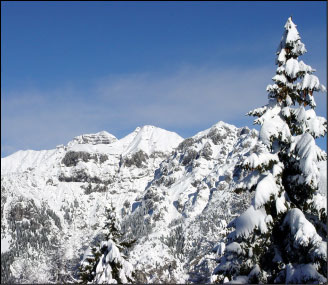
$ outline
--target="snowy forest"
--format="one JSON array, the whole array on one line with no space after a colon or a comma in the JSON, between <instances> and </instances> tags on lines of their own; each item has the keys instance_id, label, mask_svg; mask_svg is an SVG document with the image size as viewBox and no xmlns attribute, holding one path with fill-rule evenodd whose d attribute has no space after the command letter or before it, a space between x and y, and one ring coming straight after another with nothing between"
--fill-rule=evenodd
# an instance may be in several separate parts
<instances>
[{"instance_id":1,"label":"snowy forest","mask_svg":"<svg viewBox=\"0 0 328 285\"><path fill-rule=\"evenodd\" d=\"M327 135L327 120L317 115L315 97L319 92L326 93L326 89L314 74L316 70L299 58L307 52L291 16L284 26L284 31L275 56L276 72L266 90L268 99L267 104L249 111L246 115L255 117L254 124L259 125L259 131L246 127L240 128L221 122L185 140L175 133L151 126L143 126L120 140L106 132L78 136L67 144L48 151L21 151L1 159L1 284L43 283L120 284L147 283L214 283L245 284L261 283L270 284L327 284L327 153L316 144L316 139Z\"/></svg>"}]
</instances>

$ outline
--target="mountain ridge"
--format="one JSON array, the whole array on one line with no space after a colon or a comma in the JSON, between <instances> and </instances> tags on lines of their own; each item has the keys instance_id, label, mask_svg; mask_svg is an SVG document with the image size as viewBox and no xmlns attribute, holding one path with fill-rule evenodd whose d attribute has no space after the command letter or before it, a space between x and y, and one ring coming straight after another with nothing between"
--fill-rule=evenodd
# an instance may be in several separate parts
<instances>
[{"instance_id":1,"label":"mountain ridge","mask_svg":"<svg viewBox=\"0 0 328 285\"><path fill-rule=\"evenodd\" d=\"M258 138L258 132L247 127L239 128L221 121L185 140L175 133L151 126L139 127L122 139L100 144L91 143L109 140L97 140L93 134L88 135L93 142L62 145L53 150L36 152L30 151L16 153L2 160L1 179L1 215L2 219L1 238L3 281L30 282L55 282L55 270L62 270L62 282L72 282L78 278L78 265L86 258L91 247L97 244L103 235L103 227L106 221L105 210L110 203L114 206L125 238L134 238L136 242L126 254L137 275L137 283L163 283L210 282L223 239L229 231L227 225L232 218L244 211L252 198L252 193L237 193L239 179L244 175L238 165L249 155L262 145Z\"/></svg>"}]
</instances>

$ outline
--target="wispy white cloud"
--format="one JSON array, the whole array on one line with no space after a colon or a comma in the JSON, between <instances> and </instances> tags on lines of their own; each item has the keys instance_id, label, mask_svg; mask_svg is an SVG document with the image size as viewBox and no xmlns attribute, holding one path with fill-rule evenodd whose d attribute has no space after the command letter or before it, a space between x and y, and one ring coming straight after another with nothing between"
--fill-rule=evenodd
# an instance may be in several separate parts
<instances>
[{"instance_id":1,"label":"wispy white cloud","mask_svg":"<svg viewBox=\"0 0 328 285\"><path fill-rule=\"evenodd\" d=\"M99 79L97 82L87 83L83 86L56 89L51 91L43 90L31 90L2 92L2 107L1 134L2 156L9 154L20 149L43 149L52 148L61 143L66 143L75 136L84 133L96 132L104 129L120 137L140 125L150 124L178 132L184 136L192 135L198 131L208 127L220 120L239 125L251 125L252 119L244 116L246 112L267 102L266 87L274 73L274 66L270 68L253 68L247 70L236 68L215 69L207 67L199 67L185 66L168 74L152 73L129 74ZM319 112L325 114L325 96L320 95L317 100Z\"/></svg>"},{"instance_id":2,"label":"wispy white cloud","mask_svg":"<svg viewBox=\"0 0 328 285\"><path fill-rule=\"evenodd\" d=\"M98 94L105 102L112 103L114 107L115 105L125 104L125 111L119 114L123 117L127 114L135 114L138 120L144 123L150 122L155 120L167 127L182 126L189 127L219 120L230 120L245 113L250 108L257 104L264 104L266 100L265 89L266 81L271 71L264 68L259 68L247 71L241 71L237 69L230 69L222 71L203 68L199 69L186 67L173 73L164 75L144 74L122 76L119 80L110 78L101 80L98 84ZM136 117L131 119L135 121Z\"/></svg>"}]
</instances>

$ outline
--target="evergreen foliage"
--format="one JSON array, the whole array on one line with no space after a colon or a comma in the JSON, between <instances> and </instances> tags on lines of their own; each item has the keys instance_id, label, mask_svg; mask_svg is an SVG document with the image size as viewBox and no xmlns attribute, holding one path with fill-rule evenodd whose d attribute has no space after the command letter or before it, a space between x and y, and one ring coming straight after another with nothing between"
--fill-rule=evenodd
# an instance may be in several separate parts
<instances>
[{"instance_id":1,"label":"evergreen foliage","mask_svg":"<svg viewBox=\"0 0 328 285\"><path fill-rule=\"evenodd\" d=\"M273 78L274 84L267 87L269 101L267 105L249 112L248 115L259 117L253 123L261 125L260 136L261 141L240 167L243 174L237 190L246 189L255 191L251 206L241 215L227 225L235 230L228 235L225 253L214 273L218 275L217 281L221 282L228 279L236 282L259 283L325 283L327 276L327 250L326 209L319 207L316 201L320 195L318 188L320 177L317 161L328 159L326 153L316 146L314 138L325 136L327 129L326 118L316 116L315 111L316 104L313 96L315 91L326 91L325 87L319 83L319 79L313 74L316 70L297 59L307 51L290 16L287 21L284 33L278 48L276 62L278 66L276 74Z\"/></svg>"},{"instance_id":2,"label":"evergreen foliage","mask_svg":"<svg viewBox=\"0 0 328 285\"><path fill-rule=\"evenodd\" d=\"M116 217L115 209L112 205L108 208L106 208L106 221L104 227L104 236L105 240L101 242L98 246L91 248L91 253L83 260L79 269L80 280L84 283L131 283L133 280L133 269L131 264L127 261L125 256L122 252L133 245L134 241L130 241L122 240L122 235L120 227Z\"/></svg>"},{"instance_id":3,"label":"evergreen foliage","mask_svg":"<svg viewBox=\"0 0 328 285\"><path fill-rule=\"evenodd\" d=\"M33 266L31 262L25 262L23 265L24 269L22 280L17 280L12 276L11 267L15 260L19 258L32 260L36 257L34 251L44 251L46 248L49 252L48 260L52 259L57 254L57 249L55 245L58 241L57 237L51 234L54 231L61 230L62 226L59 218L53 210L49 209L49 206L43 202L39 208L33 200L27 200L22 197L18 197L16 202L12 203L10 210L7 214L8 231L11 233L11 239L15 241L8 252L1 253L1 284L22 282L25 283L32 283L34 276L28 272L32 271Z\"/></svg>"}]
</instances>

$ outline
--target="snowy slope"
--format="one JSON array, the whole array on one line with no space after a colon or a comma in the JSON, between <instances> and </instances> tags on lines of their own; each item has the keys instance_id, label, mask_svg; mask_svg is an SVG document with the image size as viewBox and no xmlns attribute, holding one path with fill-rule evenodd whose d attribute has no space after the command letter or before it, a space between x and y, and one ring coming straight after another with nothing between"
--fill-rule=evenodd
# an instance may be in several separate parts
<instances>
[{"instance_id":1,"label":"snowy slope","mask_svg":"<svg viewBox=\"0 0 328 285\"><path fill-rule=\"evenodd\" d=\"M155 152L162 152L166 153L169 152L179 144L182 140L180 136L173 132L170 132L163 129L148 125L141 128L137 128L134 132L135 135L132 141L130 143L130 138L124 137L126 138L121 139L129 143L122 155L132 154L140 150L144 151L145 153L149 155Z\"/></svg>"},{"instance_id":2,"label":"snowy slope","mask_svg":"<svg viewBox=\"0 0 328 285\"><path fill-rule=\"evenodd\" d=\"M41 169L46 171L49 167L53 165L56 160L58 160L58 156L62 153L60 149L49 150L35 151L33 150L19 151L11 155L1 159L1 174L11 173L18 172L23 172L33 168L37 169Z\"/></svg>"},{"instance_id":3,"label":"snowy slope","mask_svg":"<svg viewBox=\"0 0 328 285\"><path fill-rule=\"evenodd\" d=\"M233 192L235 185L234 181L235 167L245 154L257 144L257 132L246 128L240 129L220 121L209 129L199 133L181 143L172 155L162 162L153 179L145 189L145 193L138 202L139 207L123 220L123 226L128 233L131 226L139 222L140 216L142 216L146 224L151 224L153 228L142 237L141 241L131 252L131 258L136 268L146 273L148 282L174 282L178 283L193 282L207 282L214 267L212 249L226 232L226 223L237 213L244 209L241 197L246 205L251 197L238 195ZM157 265L156 270L160 274L154 274L153 264ZM138 233L132 229L134 236Z\"/></svg>"}]
</instances>

